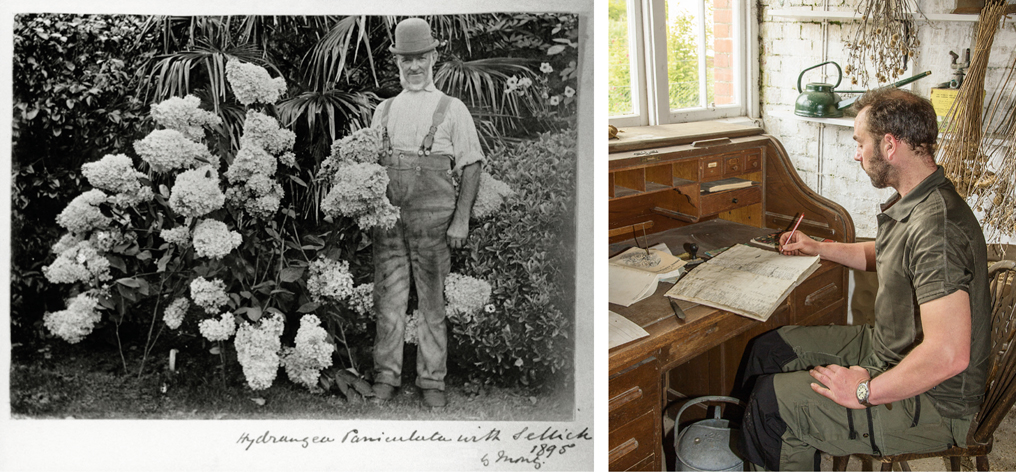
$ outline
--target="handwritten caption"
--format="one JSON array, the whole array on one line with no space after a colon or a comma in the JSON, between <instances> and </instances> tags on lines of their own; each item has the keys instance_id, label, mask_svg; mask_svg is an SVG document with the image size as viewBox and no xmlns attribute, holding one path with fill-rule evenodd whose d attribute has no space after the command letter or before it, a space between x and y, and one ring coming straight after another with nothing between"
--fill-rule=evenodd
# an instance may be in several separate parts
<instances>
[{"instance_id":1,"label":"handwritten caption","mask_svg":"<svg viewBox=\"0 0 1016 472\"><path fill-rule=\"evenodd\" d=\"M592 441L592 435L587 427L578 430L556 427L544 427L532 428L525 426L507 432L495 427L479 434L447 434L436 430L432 431L414 430L410 433L389 434L364 430L357 428L349 429L336 436L312 436L277 434L269 430L259 433L243 432L235 442L247 452L254 446L284 445L295 446L304 449L318 445L347 445L351 446L384 443L448 443L493 444L492 451L482 452L478 458L479 465L486 466L520 464L540 469L553 459L569 454L586 441Z\"/></svg>"}]
</instances>

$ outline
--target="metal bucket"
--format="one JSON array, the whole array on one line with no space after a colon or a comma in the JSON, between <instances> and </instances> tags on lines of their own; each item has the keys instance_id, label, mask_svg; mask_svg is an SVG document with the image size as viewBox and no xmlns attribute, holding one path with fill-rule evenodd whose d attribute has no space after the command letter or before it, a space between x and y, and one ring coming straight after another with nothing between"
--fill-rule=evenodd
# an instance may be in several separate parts
<instances>
[{"instance_id":1,"label":"metal bucket","mask_svg":"<svg viewBox=\"0 0 1016 472\"><path fill-rule=\"evenodd\" d=\"M698 421L687 427L675 436L676 467L678 471L736 471L743 470L743 461L730 448L731 433L738 431L730 427L728 420L722 419L719 405L714 410L714 418ZM687 402L679 411L675 420L675 427L680 424L680 417L689 406L704 402L721 402L732 403L744 406L743 402L733 397L721 396L703 396Z\"/></svg>"}]
</instances>

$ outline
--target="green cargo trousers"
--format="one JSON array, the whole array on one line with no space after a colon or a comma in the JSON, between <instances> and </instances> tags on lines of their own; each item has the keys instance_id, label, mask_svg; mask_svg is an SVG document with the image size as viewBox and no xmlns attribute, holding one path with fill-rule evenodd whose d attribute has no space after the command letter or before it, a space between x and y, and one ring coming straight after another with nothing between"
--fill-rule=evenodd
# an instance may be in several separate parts
<instances>
[{"instance_id":1,"label":"green cargo trousers","mask_svg":"<svg viewBox=\"0 0 1016 472\"><path fill-rule=\"evenodd\" d=\"M863 410L848 409L813 391L809 384L817 382L807 371L819 365L863 366L874 377L888 368L874 353L870 325L856 326L787 326L762 335L755 339L745 356L743 368L744 388L752 388L742 423L741 451L746 461L769 470L818 470L820 451L839 456L861 453L875 456L943 450L954 445L964 446L967 432L972 418L954 419L942 417L935 407L934 400L924 394L887 405L879 405Z\"/></svg>"}]
</instances>

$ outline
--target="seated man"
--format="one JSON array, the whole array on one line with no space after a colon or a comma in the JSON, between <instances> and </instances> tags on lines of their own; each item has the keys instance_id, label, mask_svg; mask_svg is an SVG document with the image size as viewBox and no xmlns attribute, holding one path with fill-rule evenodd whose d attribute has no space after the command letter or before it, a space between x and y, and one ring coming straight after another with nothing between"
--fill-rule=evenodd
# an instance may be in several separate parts
<instances>
[{"instance_id":1,"label":"seated man","mask_svg":"<svg viewBox=\"0 0 1016 472\"><path fill-rule=\"evenodd\" d=\"M858 453L881 455L942 450L954 445L965 446L968 428L983 399L989 356L990 309L985 242L978 220L933 159L938 130L935 112L929 101L897 88L872 90L857 101L854 137L858 147L855 156L876 188L893 187L897 193L881 206L876 241L856 243L817 242L799 232L781 236L782 252L791 255L814 255L860 270L877 270L879 282L874 308L875 325L798 327L787 326L756 337L743 362L744 389L752 388L742 427L745 460L770 470L818 470L820 450L837 456Z\"/></svg>"}]
</instances>

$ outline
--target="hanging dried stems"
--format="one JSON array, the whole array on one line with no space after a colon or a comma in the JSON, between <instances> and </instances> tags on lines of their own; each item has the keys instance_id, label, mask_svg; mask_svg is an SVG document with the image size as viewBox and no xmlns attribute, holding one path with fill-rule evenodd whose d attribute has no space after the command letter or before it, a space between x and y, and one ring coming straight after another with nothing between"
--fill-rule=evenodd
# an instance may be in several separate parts
<instances>
[{"instance_id":1,"label":"hanging dried stems","mask_svg":"<svg viewBox=\"0 0 1016 472\"><path fill-rule=\"evenodd\" d=\"M986 131L982 140L982 149L987 165L977 178L971 191L978 197L974 207L984 212L982 224L985 228L989 240L998 240L1005 236L1016 236L1016 155L1016 52L1014 52L1005 78L991 95L985 115Z\"/></svg>"},{"instance_id":2,"label":"hanging dried stems","mask_svg":"<svg viewBox=\"0 0 1016 472\"><path fill-rule=\"evenodd\" d=\"M855 85L859 83L867 89L872 74L878 84L891 82L905 74L908 59L918 56L919 41L917 24L914 20L914 13L922 14L916 0L859 0L856 10L860 17L851 34L853 39L848 46L848 62L844 72L851 77L851 83ZM867 69L870 60L873 71Z\"/></svg>"},{"instance_id":3,"label":"hanging dried stems","mask_svg":"<svg viewBox=\"0 0 1016 472\"><path fill-rule=\"evenodd\" d=\"M946 120L948 128L944 130L943 143L938 152L938 160L962 197L967 197L981 192L976 184L985 175L988 158L981 150L982 132L982 113L984 101L984 79L993 41L1006 8L1005 0L988 0L980 13L975 46L969 69Z\"/></svg>"}]
</instances>

